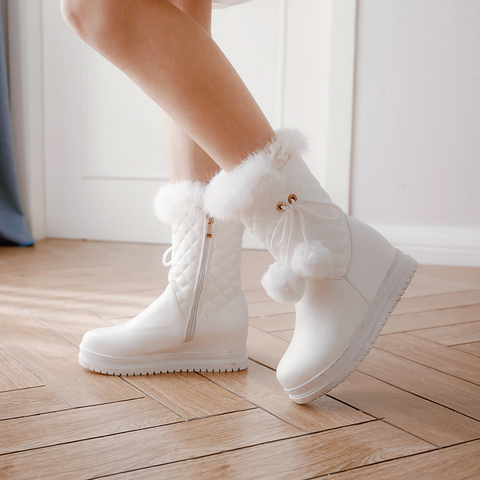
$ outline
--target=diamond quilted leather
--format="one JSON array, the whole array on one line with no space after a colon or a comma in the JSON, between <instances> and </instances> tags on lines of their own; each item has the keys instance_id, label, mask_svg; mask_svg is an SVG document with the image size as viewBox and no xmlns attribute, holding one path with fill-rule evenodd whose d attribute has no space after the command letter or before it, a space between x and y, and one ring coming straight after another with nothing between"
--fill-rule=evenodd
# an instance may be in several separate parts
<instances>
[{"instance_id":1,"label":"diamond quilted leather","mask_svg":"<svg viewBox=\"0 0 480 480\"><path fill-rule=\"evenodd\" d=\"M168 277L176 296L179 309L182 315L187 319L189 314L193 300L203 242L205 223L205 215L198 209L194 209L179 223L175 222L172 227L172 264Z\"/></svg>"},{"instance_id":2,"label":"diamond quilted leather","mask_svg":"<svg viewBox=\"0 0 480 480\"><path fill-rule=\"evenodd\" d=\"M216 221L214 225L209 261L201 301L201 307L199 311L198 322L204 321L232 300L241 291L240 262L242 237L244 226L238 222L226 222Z\"/></svg>"},{"instance_id":3,"label":"diamond quilted leather","mask_svg":"<svg viewBox=\"0 0 480 480\"><path fill-rule=\"evenodd\" d=\"M299 155L295 155L290 160L281 170L281 174L274 178L269 178L261 187L260 192L256 193L252 208L242 211L241 218L246 227L256 235L259 239L267 244L272 237L282 216L286 214L277 210L277 202L287 202L289 194L294 194L297 198L297 202L318 214L324 216L336 216L334 220L320 220L306 210L302 211L306 238L304 238L300 214L295 214L293 218L293 225L287 227L292 236L291 249L305 240L319 240L332 252L334 261L332 271L327 278L338 279L345 276L351 256L351 249L350 232L344 214L338 215L338 208L334 207L330 198ZM269 249L276 260L285 257L286 241L270 244Z\"/></svg>"},{"instance_id":4,"label":"diamond quilted leather","mask_svg":"<svg viewBox=\"0 0 480 480\"><path fill-rule=\"evenodd\" d=\"M212 239L210 243L207 269L200 299L200 304L197 317L197 323L205 320L219 310L234 298L241 291L240 270L240 262L242 235L244 227L240 222L224 222L216 221L213 226ZM172 264L168 278L175 293L179 309L186 322L190 316L196 289L206 230L206 215L199 209L192 209L181 222L175 222L172 227Z\"/></svg>"}]
</instances>

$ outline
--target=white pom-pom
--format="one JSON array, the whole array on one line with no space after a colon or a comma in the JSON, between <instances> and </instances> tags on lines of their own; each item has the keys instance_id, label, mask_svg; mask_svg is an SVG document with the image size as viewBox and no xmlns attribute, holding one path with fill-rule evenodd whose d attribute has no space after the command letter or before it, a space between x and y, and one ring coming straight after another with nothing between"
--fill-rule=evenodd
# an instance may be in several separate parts
<instances>
[{"instance_id":1,"label":"white pom-pom","mask_svg":"<svg viewBox=\"0 0 480 480\"><path fill-rule=\"evenodd\" d=\"M289 265L277 262L274 262L263 276L261 282L265 290L269 296L278 302L283 303L297 303L303 296L305 289L305 279L300 277L294 273Z\"/></svg>"},{"instance_id":2,"label":"white pom-pom","mask_svg":"<svg viewBox=\"0 0 480 480\"><path fill-rule=\"evenodd\" d=\"M303 242L296 246L291 260L291 267L294 273L299 276L308 279L319 279L327 277L330 274L333 262L333 256L330 250L323 245L319 240L315 240L315 241Z\"/></svg>"}]
</instances>

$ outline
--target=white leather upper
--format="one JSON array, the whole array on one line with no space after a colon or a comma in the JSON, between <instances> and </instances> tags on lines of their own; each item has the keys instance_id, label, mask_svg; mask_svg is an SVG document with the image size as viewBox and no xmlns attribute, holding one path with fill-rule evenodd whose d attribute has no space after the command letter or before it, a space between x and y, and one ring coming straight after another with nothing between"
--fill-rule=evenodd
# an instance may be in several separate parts
<instances>
[{"instance_id":1,"label":"white leather upper","mask_svg":"<svg viewBox=\"0 0 480 480\"><path fill-rule=\"evenodd\" d=\"M295 305L296 313L296 322L294 335L288 349L281 360L277 368L277 378L284 388L288 389L297 387L310 379L325 369L337 358L347 345L359 327L370 306L365 300L349 283L346 279L333 280L329 279L307 281L306 291L302 300Z\"/></svg>"},{"instance_id":2,"label":"white leather upper","mask_svg":"<svg viewBox=\"0 0 480 480\"><path fill-rule=\"evenodd\" d=\"M197 319L197 323L202 323L234 299L241 291L241 278L240 274L241 262L241 249L244 226L239 222L226 222L216 221L213 227L213 232L211 252L201 300L201 308Z\"/></svg>"},{"instance_id":3,"label":"white leather upper","mask_svg":"<svg viewBox=\"0 0 480 480\"><path fill-rule=\"evenodd\" d=\"M346 216L350 229L352 239L353 253L347 274L347 278L366 300L371 305L374 299L381 281L385 277L393 262L395 257L396 249L378 232L364 223L350 216Z\"/></svg>"},{"instance_id":4,"label":"white leather upper","mask_svg":"<svg viewBox=\"0 0 480 480\"><path fill-rule=\"evenodd\" d=\"M214 352L240 350L245 347L248 325L247 305L241 288L240 265L243 226L240 222L214 221L208 245L206 241L207 216L201 202L192 202L190 197L187 209L177 205L175 210L182 215L172 216L172 208L168 213L172 219L172 262L168 277L169 284L163 294L152 304L133 319L121 325L91 330L84 335L81 349L106 356L131 357L163 353L192 352ZM191 315L196 289L200 292L194 337L189 341L185 341L187 326ZM204 245L208 254L203 285L199 287L199 274ZM168 184L168 191L175 195L175 184ZM163 202L157 202L157 211L162 208L162 203L167 201L159 192ZM183 182L181 186L183 192L187 186Z\"/></svg>"},{"instance_id":5,"label":"white leather upper","mask_svg":"<svg viewBox=\"0 0 480 480\"><path fill-rule=\"evenodd\" d=\"M366 225L349 217L334 204L301 157L298 149L283 148L284 140L280 137L263 150L255 153L232 172L221 172L207 189L207 204L223 218L228 218L230 210L237 212L245 226L263 242L278 262L277 268L268 278L270 287L280 300L285 297L296 298L296 323L294 336L277 369L277 376L284 389L294 389L329 368L347 347L358 331L395 257L395 250L385 238ZM318 241L331 252L334 261L326 278L302 276L291 268L291 255L298 244ZM290 277L292 273L306 282L296 289ZM241 199L243 189L248 198ZM286 146L291 145L287 137Z\"/></svg>"}]
</instances>

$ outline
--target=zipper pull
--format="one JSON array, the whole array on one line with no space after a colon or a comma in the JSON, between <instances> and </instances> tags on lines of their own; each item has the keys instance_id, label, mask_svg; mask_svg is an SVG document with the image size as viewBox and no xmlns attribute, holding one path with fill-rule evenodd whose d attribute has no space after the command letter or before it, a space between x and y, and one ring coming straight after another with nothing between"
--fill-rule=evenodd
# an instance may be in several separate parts
<instances>
[{"instance_id":1,"label":"zipper pull","mask_svg":"<svg viewBox=\"0 0 480 480\"><path fill-rule=\"evenodd\" d=\"M207 217L207 227L206 238L212 238L213 226L214 222L214 218L210 216L207 213L206 219Z\"/></svg>"}]
</instances>

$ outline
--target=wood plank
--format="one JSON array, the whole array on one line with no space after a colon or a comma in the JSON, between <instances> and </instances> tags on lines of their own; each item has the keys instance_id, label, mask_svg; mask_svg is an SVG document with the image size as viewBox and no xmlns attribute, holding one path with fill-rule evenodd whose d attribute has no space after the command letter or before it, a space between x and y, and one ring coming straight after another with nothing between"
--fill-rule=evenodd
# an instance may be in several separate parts
<instances>
[{"instance_id":1,"label":"wood plank","mask_svg":"<svg viewBox=\"0 0 480 480\"><path fill-rule=\"evenodd\" d=\"M151 302L134 301L128 302L124 295L123 301L112 304L93 306L89 307L89 310L99 317L105 320L127 317L134 317L143 311Z\"/></svg>"},{"instance_id":2,"label":"wood plank","mask_svg":"<svg viewBox=\"0 0 480 480\"><path fill-rule=\"evenodd\" d=\"M234 374L222 373L201 373L207 378L226 389L231 391L288 423L306 432L316 432L332 428L364 422L373 418L363 413L326 396L321 397L305 405L298 405L292 402L277 380L274 371L250 360L248 369Z\"/></svg>"},{"instance_id":3,"label":"wood plank","mask_svg":"<svg viewBox=\"0 0 480 480\"><path fill-rule=\"evenodd\" d=\"M465 352L475 356L480 357L480 341L476 342L469 343L456 345L449 347L451 348Z\"/></svg>"},{"instance_id":4,"label":"wood plank","mask_svg":"<svg viewBox=\"0 0 480 480\"><path fill-rule=\"evenodd\" d=\"M32 387L40 386L44 384L18 361L6 352L4 348L0 347L0 392L2 392Z\"/></svg>"},{"instance_id":5,"label":"wood plank","mask_svg":"<svg viewBox=\"0 0 480 480\"><path fill-rule=\"evenodd\" d=\"M39 478L51 477L65 479L82 480L104 475L111 475L127 471L213 454L280 439L297 436L301 431L258 409L212 417L115 435L0 456L0 471L8 475L7 479L22 480L30 480L32 476L31 467L35 467L35 476ZM423 445L414 444L413 448L424 448ZM406 448L412 449L410 443Z\"/></svg>"},{"instance_id":6,"label":"wood plank","mask_svg":"<svg viewBox=\"0 0 480 480\"><path fill-rule=\"evenodd\" d=\"M275 332L271 332L271 334L286 341L290 343L293 337L294 332L293 328L292 330L279 331Z\"/></svg>"},{"instance_id":7,"label":"wood plank","mask_svg":"<svg viewBox=\"0 0 480 480\"><path fill-rule=\"evenodd\" d=\"M396 443L363 426L384 422L368 420L375 416L411 434L439 446L437 468L421 470L422 458L430 458L431 453L417 453L403 460L420 462L406 472L405 478L442 478L445 458L445 478L463 478L460 460L449 470L450 447L445 446L478 438L478 421L472 418L479 403L477 361L480 356L479 322L480 269L422 266L376 345L360 369L377 355L374 365L378 379L357 371L331 393L304 406L293 404L276 380L274 370L293 333L294 319L293 306L278 305L266 295L259 280L272 260L267 252L245 251L243 257L243 281L250 304L250 354L271 368L252 362L249 371L231 374L195 375L187 374L119 379L85 372L77 364L78 343L87 329L125 322L158 296L166 283L167 270L160 266L160 257L167 246L55 240L45 240L32 249L1 249L0 302L16 299L40 320L18 321L19 309L7 324L0 310L0 340L15 367L42 374L41 381L70 396L103 405L74 409L47 385L0 393L0 424L18 426L18 432L7 432L24 452L0 454L0 478L30 478L39 464L39 477L91 478L140 468L119 478L169 478L200 478L198 471L208 478L303 478L338 472L338 465L351 472L362 472L361 478L402 478L403 462L389 459L399 455L411 455L396 448ZM135 386L136 382L149 395L184 414L184 418L209 417L162 426L150 426L151 416L133 411L139 430L121 431L130 416L126 410L122 418L119 405L154 402ZM270 435L273 425L263 418L242 423L237 415L260 411L266 418L274 417L274 429L292 429L277 438ZM314 450L318 432L339 435L353 426L363 427L342 442L339 436ZM365 462L373 463L378 444L393 455L370 467L358 467L355 459L370 456ZM141 399L106 403L124 394L122 384ZM478 441L474 449L462 453L468 460L480 451ZM374 467L399 464L376 475ZM323 462L324 450L331 461L331 469ZM18 381L18 375L4 375L8 382ZM105 322L92 312L105 315ZM299 430L309 434L297 438ZM110 418L110 407L117 413ZM214 423L227 416L223 424ZM176 462L157 467L157 463ZM176 426L189 424L187 430ZM340 461L334 458L336 447Z\"/></svg>"},{"instance_id":8,"label":"wood plank","mask_svg":"<svg viewBox=\"0 0 480 480\"><path fill-rule=\"evenodd\" d=\"M127 381L148 395L154 398L186 419L191 419L255 408L251 403L228 391L196 373L170 373L164 374L129 377ZM231 372L226 375L236 376L238 372Z\"/></svg>"},{"instance_id":9,"label":"wood plank","mask_svg":"<svg viewBox=\"0 0 480 480\"><path fill-rule=\"evenodd\" d=\"M125 323L135 317L123 317L121 318L109 319L107 320L109 324L114 325L119 325Z\"/></svg>"},{"instance_id":10,"label":"wood plank","mask_svg":"<svg viewBox=\"0 0 480 480\"><path fill-rule=\"evenodd\" d=\"M165 279L165 286L163 281L158 283L155 288L151 289L146 289L142 288L141 290L130 291L122 293L123 298L125 301L125 296L134 303L138 303L150 305L154 301L162 294L167 284L167 279Z\"/></svg>"},{"instance_id":11,"label":"wood plank","mask_svg":"<svg viewBox=\"0 0 480 480\"><path fill-rule=\"evenodd\" d=\"M256 302L265 301L271 301L271 299L262 287L254 289L245 289L245 287L243 287L246 300L249 305ZM248 272L248 276L250 277L252 273Z\"/></svg>"},{"instance_id":12,"label":"wood plank","mask_svg":"<svg viewBox=\"0 0 480 480\"><path fill-rule=\"evenodd\" d=\"M60 310L37 313L33 316L43 324L47 326L74 345L78 347L85 333L91 329L111 326L108 322L100 318L89 310L81 308L74 308L66 310Z\"/></svg>"},{"instance_id":13,"label":"wood plank","mask_svg":"<svg viewBox=\"0 0 480 480\"><path fill-rule=\"evenodd\" d=\"M249 357L259 363L267 366L273 369L276 369L279 362L288 347L289 343L279 338L265 332L254 327L249 327L248 333L247 344L248 353Z\"/></svg>"},{"instance_id":14,"label":"wood plank","mask_svg":"<svg viewBox=\"0 0 480 480\"><path fill-rule=\"evenodd\" d=\"M69 404L62 399L48 387L43 386L41 387L29 388L20 390L16 390L8 392L4 392L0 394L0 420L22 417L44 413L60 411L72 408Z\"/></svg>"},{"instance_id":15,"label":"wood plank","mask_svg":"<svg viewBox=\"0 0 480 480\"><path fill-rule=\"evenodd\" d=\"M101 310L106 306L119 303L124 304L128 301L129 296L129 292L122 293L121 289L135 288L139 291L143 291L152 287L151 281L147 281L143 282L143 286L138 280L133 282L126 282L111 284L110 289L117 289L113 292L108 291L108 285L102 284L94 287L90 286L87 290L85 287L62 289L57 288L44 290L31 289L27 290L23 289L20 291L16 290L14 294L4 295L5 301L21 306L33 314L65 309L80 308L88 308L94 311L97 309ZM145 304L138 301L136 296L132 295L132 303L138 304L136 312L143 309ZM97 290L96 294L92 295L90 290Z\"/></svg>"},{"instance_id":16,"label":"wood plank","mask_svg":"<svg viewBox=\"0 0 480 480\"><path fill-rule=\"evenodd\" d=\"M474 418L480 421L480 387L473 384L441 372L374 347L357 369L390 384Z\"/></svg>"},{"instance_id":17,"label":"wood plank","mask_svg":"<svg viewBox=\"0 0 480 480\"><path fill-rule=\"evenodd\" d=\"M450 348L435 342L409 334L393 334L380 337L375 344L377 348L388 351L402 357L406 358L449 374L480 385L480 358L473 357L470 355Z\"/></svg>"},{"instance_id":18,"label":"wood plank","mask_svg":"<svg viewBox=\"0 0 480 480\"><path fill-rule=\"evenodd\" d=\"M294 304L279 303L272 300L268 300L270 301L258 302L249 305L249 317L262 317L264 316L281 314L292 313L296 310Z\"/></svg>"},{"instance_id":19,"label":"wood plank","mask_svg":"<svg viewBox=\"0 0 480 480\"><path fill-rule=\"evenodd\" d=\"M468 322L473 322L480 319L480 304L476 304L450 308L398 315L396 314L391 315L382 331L382 334L398 333L448 325L462 324Z\"/></svg>"},{"instance_id":20,"label":"wood plank","mask_svg":"<svg viewBox=\"0 0 480 480\"><path fill-rule=\"evenodd\" d=\"M249 324L254 327L262 330L268 332L273 332L286 330L290 329L294 329L295 325L295 313L290 313L273 315L269 315L261 317L250 317Z\"/></svg>"},{"instance_id":21,"label":"wood plank","mask_svg":"<svg viewBox=\"0 0 480 480\"><path fill-rule=\"evenodd\" d=\"M423 273L420 266L409 287L403 296L403 298L407 298L419 296L423 296L471 290L479 287L476 284L468 281L456 281L449 279Z\"/></svg>"},{"instance_id":22,"label":"wood plank","mask_svg":"<svg viewBox=\"0 0 480 480\"><path fill-rule=\"evenodd\" d=\"M90 293L103 292L128 291L132 288L137 289L133 282L139 282L142 287L145 280L164 282L162 278L158 280L158 269L142 270L126 270L120 265L90 265L74 266L67 264L63 266L54 263L46 265L41 268L33 267L26 263L9 273L5 273L3 269L0 275L0 292L13 292L17 290L19 294L29 290L54 290L59 289L63 291L68 290L76 292L82 291ZM165 268L165 281L167 270Z\"/></svg>"},{"instance_id":23,"label":"wood plank","mask_svg":"<svg viewBox=\"0 0 480 480\"><path fill-rule=\"evenodd\" d=\"M256 480L261 479L282 480L305 479L320 475L325 475L345 469L357 467L430 450L430 445L410 435L380 421L368 423L271 443L237 451L224 453L205 458L196 459L111 477L120 480L139 480L157 478L164 480L188 479L205 480L221 479Z\"/></svg>"},{"instance_id":24,"label":"wood plank","mask_svg":"<svg viewBox=\"0 0 480 480\"><path fill-rule=\"evenodd\" d=\"M476 288L480 288L480 268L476 267L457 266L437 265L425 265L423 264L418 267L422 274L430 275L434 277L447 279L453 281L468 283L476 286Z\"/></svg>"},{"instance_id":25,"label":"wood plank","mask_svg":"<svg viewBox=\"0 0 480 480\"><path fill-rule=\"evenodd\" d=\"M268 270L269 266L274 260L270 253L265 250L255 250L243 249L242 254L241 268L242 284L243 289L247 291L252 290L263 290L263 288L260 281L264 273Z\"/></svg>"},{"instance_id":26,"label":"wood plank","mask_svg":"<svg viewBox=\"0 0 480 480\"><path fill-rule=\"evenodd\" d=\"M474 480L479 478L479 468L478 463L480 448L480 441L472 442L414 456L395 460L375 465L363 467L329 476L329 480L382 480L386 479L405 480L417 479L426 480Z\"/></svg>"},{"instance_id":27,"label":"wood plank","mask_svg":"<svg viewBox=\"0 0 480 480\"><path fill-rule=\"evenodd\" d=\"M442 447L471 440L480 438L480 422L455 412L449 409L392 386L360 372L356 371L329 394L334 397L377 418L382 418L387 422L424 440L437 446Z\"/></svg>"},{"instance_id":28,"label":"wood plank","mask_svg":"<svg viewBox=\"0 0 480 480\"><path fill-rule=\"evenodd\" d=\"M473 289L475 290L470 290L432 295L417 297L403 298L399 303L395 309L396 314L412 313L430 310L435 310L454 307L478 304L480 304L480 289Z\"/></svg>"},{"instance_id":29,"label":"wood plank","mask_svg":"<svg viewBox=\"0 0 480 480\"><path fill-rule=\"evenodd\" d=\"M480 321L456 325L420 330L411 333L414 335L431 340L444 345L455 345L480 341Z\"/></svg>"},{"instance_id":30,"label":"wood plank","mask_svg":"<svg viewBox=\"0 0 480 480\"><path fill-rule=\"evenodd\" d=\"M66 410L60 412L2 421L2 434L0 438L0 455L15 452L92 438L145 429L151 427L180 422L181 418L154 400L149 398L140 399L103 405Z\"/></svg>"},{"instance_id":31,"label":"wood plank","mask_svg":"<svg viewBox=\"0 0 480 480\"><path fill-rule=\"evenodd\" d=\"M72 406L86 406L144 397L141 392L118 377L102 375L91 372L81 367L78 362L78 349L54 332L31 317L20 307L1 305L0 310L0 328L2 332L1 341L9 351L66 401Z\"/></svg>"}]
</instances>

